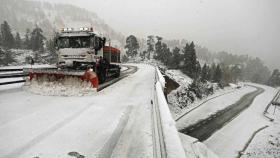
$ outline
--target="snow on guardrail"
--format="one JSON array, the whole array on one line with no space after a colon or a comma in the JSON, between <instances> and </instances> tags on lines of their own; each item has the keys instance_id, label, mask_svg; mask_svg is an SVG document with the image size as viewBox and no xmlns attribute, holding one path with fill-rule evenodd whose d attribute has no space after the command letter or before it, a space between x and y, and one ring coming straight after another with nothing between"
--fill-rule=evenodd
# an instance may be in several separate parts
<instances>
[{"instance_id":1,"label":"snow on guardrail","mask_svg":"<svg viewBox=\"0 0 280 158\"><path fill-rule=\"evenodd\" d=\"M159 83L160 82L162 89L163 91L165 87L165 83L166 83L164 78L159 69L158 68L157 66L156 68L158 79Z\"/></svg>"},{"instance_id":2,"label":"snow on guardrail","mask_svg":"<svg viewBox=\"0 0 280 158\"><path fill-rule=\"evenodd\" d=\"M156 68L157 73L156 76L157 80L156 85L156 94L157 104L159 111L161 121L161 126L163 134L163 139L165 147L166 157L169 158L184 158L186 157L184 149L177 130L175 124L175 122L172 117L166 100L164 95L165 81L164 77L163 77L158 68Z\"/></svg>"}]
</instances>

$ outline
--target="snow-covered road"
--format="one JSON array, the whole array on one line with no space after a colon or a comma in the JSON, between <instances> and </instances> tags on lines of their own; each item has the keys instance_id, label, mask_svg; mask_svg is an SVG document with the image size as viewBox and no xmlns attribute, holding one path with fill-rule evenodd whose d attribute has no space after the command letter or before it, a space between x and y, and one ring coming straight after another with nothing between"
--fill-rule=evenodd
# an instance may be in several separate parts
<instances>
[{"instance_id":1,"label":"snow-covered road","mask_svg":"<svg viewBox=\"0 0 280 158\"><path fill-rule=\"evenodd\" d=\"M266 107L270 102L273 98L277 91L275 88L270 87L256 84L251 84L261 88L265 90L264 92L256 97L251 105L238 116L226 125L221 129L215 133L208 139L204 143L211 149L220 157L233 158L238 156L238 152L242 150L249 139L253 134L257 130L266 125L270 124L269 120L262 115Z\"/></svg>"},{"instance_id":2,"label":"snow-covered road","mask_svg":"<svg viewBox=\"0 0 280 158\"><path fill-rule=\"evenodd\" d=\"M180 130L181 130L194 124L195 124L201 120L207 119L210 116L218 111L223 109L238 101L240 99L246 94L252 92L257 89L247 86L232 92L233 93L228 93L220 97L210 100L206 102L198 108L189 113L183 117L181 119L177 120L176 125L179 131Z\"/></svg>"},{"instance_id":3,"label":"snow-covered road","mask_svg":"<svg viewBox=\"0 0 280 158\"><path fill-rule=\"evenodd\" d=\"M44 96L32 94L15 87L14 85L8 90L0 89L0 157L10 158L19 157L38 157L42 158L69 157L74 154L83 155L87 157L107 157L112 154L115 157L152 157L153 153L151 114L151 103L154 85L154 68L147 65L137 65L139 69L136 73L129 76L98 93L94 95L81 97L66 97Z\"/></svg>"}]
</instances>

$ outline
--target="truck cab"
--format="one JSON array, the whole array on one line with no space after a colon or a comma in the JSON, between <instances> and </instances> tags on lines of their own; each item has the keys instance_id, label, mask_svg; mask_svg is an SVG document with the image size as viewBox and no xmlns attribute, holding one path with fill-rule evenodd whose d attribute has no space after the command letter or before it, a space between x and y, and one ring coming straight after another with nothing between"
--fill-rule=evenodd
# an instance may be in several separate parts
<instances>
[{"instance_id":1,"label":"truck cab","mask_svg":"<svg viewBox=\"0 0 280 158\"><path fill-rule=\"evenodd\" d=\"M77 31L72 30L74 29L64 29L58 34L56 38L56 42L58 57L58 67L63 67L78 69L83 68L89 65L95 66L93 65L97 63L96 62L101 55L103 58L103 50L102 50L105 45L106 41L106 38L98 35L91 30L89 29L84 29L84 28Z\"/></svg>"},{"instance_id":2,"label":"truck cab","mask_svg":"<svg viewBox=\"0 0 280 158\"><path fill-rule=\"evenodd\" d=\"M58 55L58 59L57 66L62 69L68 69L85 70L89 67L93 68L97 75L101 83L106 81L105 80L110 77L119 77L120 73L120 66L116 64L111 64L112 62L116 63L120 63L120 53L119 49L109 46L105 46L106 38L101 36L96 33L90 28L82 28L78 31L74 31L74 29L68 28L63 30L56 36L56 46Z\"/></svg>"}]
</instances>

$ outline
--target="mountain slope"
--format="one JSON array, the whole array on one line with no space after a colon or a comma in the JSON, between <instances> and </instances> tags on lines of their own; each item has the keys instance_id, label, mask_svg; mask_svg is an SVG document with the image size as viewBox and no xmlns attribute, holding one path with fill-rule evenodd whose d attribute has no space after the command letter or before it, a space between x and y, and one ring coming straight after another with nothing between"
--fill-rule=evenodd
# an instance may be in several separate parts
<instances>
[{"instance_id":1,"label":"mountain slope","mask_svg":"<svg viewBox=\"0 0 280 158\"><path fill-rule=\"evenodd\" d=\"M1 24L5 19L10 24L14 31L18 31L23 34L27 28L33 28L36 24L43 29L46 36L50 36L53 35L54 31L63 27L70 27L75 28L84 27L88 27L92 26L96 30L106 36L110 36L113 40L117 40L121 43L123 43L125 37L118 33L111 28L100 18L93 12L71 5L65 4L54 4L46 2L31 1L23 0L0 0L0 20Z\"/></svg>"}]
</instances>

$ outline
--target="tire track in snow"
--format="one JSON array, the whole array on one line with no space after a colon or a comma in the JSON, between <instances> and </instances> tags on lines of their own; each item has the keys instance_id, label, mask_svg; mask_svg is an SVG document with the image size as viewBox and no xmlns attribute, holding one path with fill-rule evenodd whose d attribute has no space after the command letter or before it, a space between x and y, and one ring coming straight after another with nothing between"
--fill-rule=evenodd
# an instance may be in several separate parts
<instances>
[{"instance_id":1,"label":"tire track in snow","mask_svg":"<svg viewBox=\"0 0 280 158\"><path fill-rule=\"evenodd\" d=\"M29 142L22 146L16 149L10 153L2 157L5 158L13 158L18 157L22 154L27 150L33 146L37 144L50 135L56 131L60 129L66 125L70 122L75 119L81 115L91 107L91 104L89 104L82 109L76 112L62 121L58 123L51 127L47 130L37 136L29 141Z\"/></svg>"},{"instance_id":2,"label":"tire track in snow","mask_svg":"<svg viewBox=\"0 0 280 158\"><path fill-rule=\"evenodd\" d=\"M118 124L113 133L104 145L100 150L97 155L96 157L99 158L107 158L111 157L111 156L116 145L119 140L119 139L122 134L123 130L125 127L128 121L130 114L132 110L132 106L128 106L125 111L123 116L121 118Z\"/></svg>"}]
</instances>

